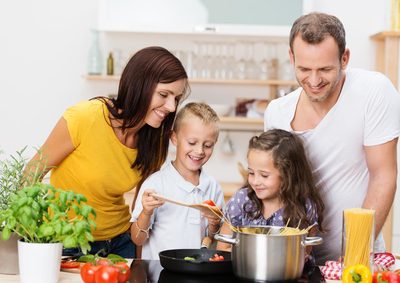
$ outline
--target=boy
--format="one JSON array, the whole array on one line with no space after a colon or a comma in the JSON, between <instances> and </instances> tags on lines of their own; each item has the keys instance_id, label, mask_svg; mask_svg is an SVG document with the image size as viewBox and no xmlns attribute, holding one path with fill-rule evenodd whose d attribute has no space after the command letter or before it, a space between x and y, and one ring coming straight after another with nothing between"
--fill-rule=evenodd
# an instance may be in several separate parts
<instances>
[{"instance_id":1,"label":"boy","mask_svg":"<svg viewBox=\"0 0 400 283\"><path fill-rule=\"evenodd\" d=\"M215 215L201 215L200 211L195 209L164 202L150 195L153 193L186 203L201 203L206 200L213 200L220 208L223 204L223 193L217 181L205 173L202 167L210 158L218 138L219 130L218 126L219 118L211 107L203 103L189 103L178 112L171 137L171 141L176 147L176 158L159 171L150 176L143 184L137 198L132 215L131 237L135 245L142 246L142 259L159 259L159 252L166 249L200 248L201 242L204 236L214 234L219 230L220 220Z\"/></svg>"}]
</instances>

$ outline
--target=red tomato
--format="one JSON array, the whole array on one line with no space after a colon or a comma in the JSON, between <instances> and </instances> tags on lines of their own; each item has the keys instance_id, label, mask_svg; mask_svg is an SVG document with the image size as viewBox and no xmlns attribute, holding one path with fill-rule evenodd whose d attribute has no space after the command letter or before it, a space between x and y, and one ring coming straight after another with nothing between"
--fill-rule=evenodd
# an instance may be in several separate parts
<instances>
[{"instance_id":1,"label":"red tomato","mask_svg":"<svg viewBox=\"0 0 400 283\"><path fill-rule=\"evenodd\" d=\"M96 265L102 266L105 265L105 266L112 265L112 262L109 260L105 258L100 258L102 259L97 259L96 261Z\"/></svg>"},{"instance_id":2,"label":"red tomato","mask_svg":"<svg viewBox=\"0 0 400 283\"><path fill-rule=\"evenodd\" d=\"M80 262L74 261L61 261L61 268L64 269L79 268L80 266Z\"/></svg>"},{"instance_id":3,"label":"red tomato","mask_svg":"<svg viewBox=\"0 0 400 283\"><path fill-rule=\"evenodd\" d=\"M127 282L130 276L131 271L129 266L126 263L122 262L117 262L119 263L115 263L114 266L115 267L119 270L118 279L118 283L123 283Z\"/></svg>"},{"instance_id":4,"label":"red tomato","mask_svg":"<svg viewBox=\"0 0 400 283\"><path fill-rule=\"evenodd\" d=\"M216 206L216 204L211 200L206 200L202 203L205 204L212 206Z\"/></svg>"},{"instance_id":5,"label":"red tomato","mask_svg":"<svg viewBox=\"0 0 400 283\"><path fill-rule=\"evenodd\" d=\"M100 266L96 266L91 263L85 263L82 267L80 271L80 273L82 280L86 283L95 283L95 275L96 271L100 268Z\"/></svg>"},{"instance_id":6,"label":"red tomato","mask_svg":"<svg viewBox=\"0 0 400 283\"><path fill-rule=\"evenodd\" d=\"M119 273L117 268L112 266L104 265L102 265L95 273L95 283L118 283L118 275Z\"/></svg>"},{"instance_id":7,"label":"red tomato","mask_svg":"<svg viewBox=\"0 0 400 283\"><path fill-rule=\"evenodd\" d=\"M209 261L224 261L224 257L222 255L214 254L214 256L210 258L209 257Z\"/></svg>"}]
</instances>

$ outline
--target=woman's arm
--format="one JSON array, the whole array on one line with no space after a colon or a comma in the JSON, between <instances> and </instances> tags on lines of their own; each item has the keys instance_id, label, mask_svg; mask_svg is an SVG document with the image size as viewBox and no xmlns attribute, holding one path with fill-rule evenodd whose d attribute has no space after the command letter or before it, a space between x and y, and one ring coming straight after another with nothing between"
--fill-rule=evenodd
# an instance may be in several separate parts
<instances>
[{"instance_id":1,"label":"woman's arm","mask_svg":"<svg viewBox=\"0 0 400 283\"><path fill-rule=\"evenodd\" d=\"M59 165L75 148L72 142L68 129L66 120L64 118L60 118L45 142L40 149L35 155L28 163L25 170L24 175L28 182L29 183L33 178L37 178L40 182L42 179L52 167Z\"/></svg>"}]
</instances>

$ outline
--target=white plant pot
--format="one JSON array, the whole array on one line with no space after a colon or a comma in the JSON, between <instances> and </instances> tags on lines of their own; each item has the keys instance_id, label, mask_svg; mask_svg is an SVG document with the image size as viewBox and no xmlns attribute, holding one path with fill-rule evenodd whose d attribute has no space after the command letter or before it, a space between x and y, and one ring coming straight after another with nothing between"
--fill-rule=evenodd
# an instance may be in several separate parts
<instances>
[{"instance_id":1,"label":"white plant pot","mask_svg":"<svg viewBox=\"0 0 400 283\"><path fill-rule=\"evenodd\" d=\"M60 243L26 243L20 240L19 239L18 244L19 263L20 279L20 283L57 283L59 278L61 259L63 245Z\"/></svg>"},{"instance_id":2,"label":"white plant pot","mask_svg":"<svg viewBox=\"0 0 400 283\"><path fill-rule=\"evenodd\" d=\"M18 274L18 250L17 246L18 246L17 242L19 238L17 234L13 233L12 232L10 239L6 241L0 239L0 273L3 274Z\"/></svg>"}]
</instances>

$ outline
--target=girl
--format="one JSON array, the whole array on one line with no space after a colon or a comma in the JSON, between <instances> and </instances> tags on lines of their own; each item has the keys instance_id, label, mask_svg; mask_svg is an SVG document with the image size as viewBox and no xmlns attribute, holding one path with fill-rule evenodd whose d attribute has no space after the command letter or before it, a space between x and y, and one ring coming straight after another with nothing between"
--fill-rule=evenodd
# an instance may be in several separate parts
<instances>
[{"instance_id":1,"label":"girl","mask_svg":"<svg viewBox=\"0 0 400 283\"><path fill-rule=\"evenodd\" d=\"M257 226L261 225L280 226L285 226L290 218L289 226L296 228L300 222L300 229L305 228L317 222L321 231L323 204L314 184L310 167L300 138L289 132L277 129L273 129L263 133L259 136L255 136L250 139L247 157L248 163L248 183L232 197L227 204L225 214L233 226ZM232 233L227 223L224 223L221 229L221 234L228 234ZM230 250L230 244L218 242L217 248L223 250ZM315 226L309 234L316 234Z\"/></svg>"}]
</instances>

